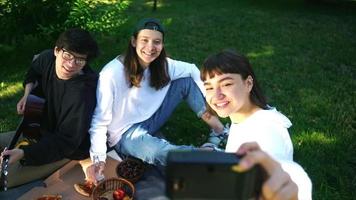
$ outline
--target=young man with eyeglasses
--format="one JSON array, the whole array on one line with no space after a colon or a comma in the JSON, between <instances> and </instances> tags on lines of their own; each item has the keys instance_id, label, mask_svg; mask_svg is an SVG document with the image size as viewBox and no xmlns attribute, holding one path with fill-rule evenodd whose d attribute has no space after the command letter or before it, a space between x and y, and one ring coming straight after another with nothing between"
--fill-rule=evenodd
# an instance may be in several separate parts
<instances>
[{"instance_id":1,"label":"young man with eyeglasses","mask_svg":"<svg viewBox=\"0 0 356 200\"><path fill-rule=\"evenodd\" d=\"M89 32L78 28L74 28L66 31L61 34L56 42L54 49L46 50L35 56L27 73L24 82L25 89L24 94L17 105L18 114L23 114L27 98L30 93L35 93L45 99L44 111L41 121L41 139L34 143L10 150L5 150L1 155L10 155L8 174L8 187L11 187L42 178L47 176L62 166L70 160L80 160L88 157L90 144L88 130L90 126L91 119L96 103L96 98L95 94L98 76L87 64L98 55L98 45ZM5 133L0 135L5 137ZM8 136L9 140L13 136ZM4 139L0 138L2 142Z\"/></svg>"}]
</instances>

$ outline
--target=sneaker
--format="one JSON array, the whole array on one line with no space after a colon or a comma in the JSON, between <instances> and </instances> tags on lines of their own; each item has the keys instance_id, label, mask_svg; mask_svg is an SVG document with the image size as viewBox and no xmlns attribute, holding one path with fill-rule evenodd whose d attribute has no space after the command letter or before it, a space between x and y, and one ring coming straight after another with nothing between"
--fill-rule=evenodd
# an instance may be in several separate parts
<instances>
[{"instance_id":1,"label":"sneaker","mask_svg":"<svg viewBox=\"0 0 356 200\"><path fill-rule=\"evenodd\" d=\"M209 133L208 143L211 143L215 145L220 148L225 148L226 145L229 132L229 124L227 123L224 127L223 132L221 133L217 133L213 130L212 129L210 135Z\"/></svg>"},{"instance_id":2,"label":"sneaker","mask_svg":"<svg viewBox=\"0 0 356 200\"><path fill-rule=\"evenodd\" d=\"M207 142L208 143L204 143L202 146L201 145L199 149L201 150L212 151L218 151L223 152L224 150L220 148L216 145L212 143Z\"/></svg>"}]
</instances>

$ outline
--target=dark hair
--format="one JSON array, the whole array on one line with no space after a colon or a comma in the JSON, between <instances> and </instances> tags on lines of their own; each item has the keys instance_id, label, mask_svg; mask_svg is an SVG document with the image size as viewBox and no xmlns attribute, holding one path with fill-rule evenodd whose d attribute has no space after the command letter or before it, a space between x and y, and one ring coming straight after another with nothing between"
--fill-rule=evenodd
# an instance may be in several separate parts
<instances>
[{"instance_id":1,"label":"dark hair","mask_svg":"<svg viewBox=\"0 0 356 200\"><path fill-rule=\"evenodd\" d=\"M97 43L94 39L90 34L89 32L80 28L71 28L62 33L57 40L55 45L59 48L64 48L72 52L80 54L87 55L87 60L89 61L98 56L99 52L99 49Z\"/></svg>"},{"instance_id":2,"label":"dark hair","mask_svg":"<svg viewBox=\"0 0 356 200\"><path fill-rule=\"evenodd\" d=\"M263 109L268 109L267 101L265 96L263 95L262 91L259 86L254 72L250 64L248 59L244 56L237 53L231 50L225 50L210 56L204 61L201 71L201 78L204 82L207 77L213 78L217 74L219 75L229 73L240 74L243 80L246 80L248 76L251 76L253 80L253 86L250 95L250 100L255 104Z\"/></svg>"},{"instance_id":3,"label":"dark hair","mask_svg":"<svg viewBox=\"0 0 356 200\"><path fill-rule=\"evenodd\" d=\"M139 60L135 47L133 47L130 39L124 58L124 64L126 79L129 82L130 86L140 87L140 83L143 77L144 68L140 65ZM149 67L150 73L150 86L158 90L165 86L169 83L170 79L168 72L168 64L166 59L167 55L164 47L163 47L160 54L154 61L150 63ZM138 31L132 35L136 40L139 33Z\"/></svg>"}]
</instances>

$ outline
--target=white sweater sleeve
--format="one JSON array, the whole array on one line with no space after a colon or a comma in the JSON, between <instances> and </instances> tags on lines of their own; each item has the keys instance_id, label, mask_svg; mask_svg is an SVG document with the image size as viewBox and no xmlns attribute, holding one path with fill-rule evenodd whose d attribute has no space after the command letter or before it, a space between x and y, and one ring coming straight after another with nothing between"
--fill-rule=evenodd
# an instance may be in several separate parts
<instances>
[{"instance_id":1,"label":"white sweater sleeve","mask_svg":"<svg viewBox=\"0 0 356 200\"><path fill-rule=\"evenodd\" d=\"M279 161L284 171L285 171L290 175L291 179L295 182L298 187L298 199L301 200L311 200L312 198L312 183L309 177L302 167L297 163L293 161Z\"/></svg>"},{"instance_id":2,"label":"white sweater sleeve","mask_svg":"<svg viewBox=\"0 0 356 200\"><path fill-rule=\"evenodd\" d=\"M91 126L89 131L91 144L90 151L90 156L93 161L93 156L98 156L99 160L105 162L106 158L106 154L107 148L106 144L107 140L107 135L108 127L112 119L112 109L115 89L115 85L112 79L112 74L107 71L100 73L96 94L97 103L92 119Z\"/></svg>"},{"instance_id":3,"label":"white sweater sleeve","mask_svg":"<svg viewBox=\"0 0 356 200\"><path fill-rule=\"evenodd\" d=\"M205 97L205 89L203 83L200 78L200 72L196 65L194 64L189 63L181 61L179 61L171 59L168 58L168 65L169 73L171 80L175 80L180 78L191 77L195 82L196 83L203 94Z\"/></svg>"}]
</instances>

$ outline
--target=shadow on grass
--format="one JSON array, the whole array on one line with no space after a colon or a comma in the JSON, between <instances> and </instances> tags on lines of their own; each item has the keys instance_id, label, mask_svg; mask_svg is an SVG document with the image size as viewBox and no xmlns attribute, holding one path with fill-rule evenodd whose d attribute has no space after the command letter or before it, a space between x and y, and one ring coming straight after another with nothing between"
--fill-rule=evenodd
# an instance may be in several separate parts
<instances>
[{"instance_id":1,"label":"shadow on grass","mask_svg":"<svg viewBox=\"0 0 356 200\"><path fill-rule=\"evenodd\" d=\"M355 171L356 160L352 149L356 147L355 144L345 144L346 141L351 140L355 141L356 138L350 135L344 135L340 136L327 134L322 132L308 131L310 132L301 132L293 137L295 149L295 160L300 163L301 163L309 175L313 183L314 192L313 193L313 199L325 199L326 196L329 199L349 199L355 195L355 191L353 189L356 185L355 181L356 179L356 169Z\"/></svg>"}]
</instances>

